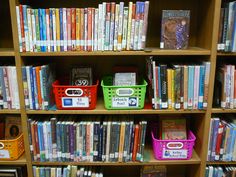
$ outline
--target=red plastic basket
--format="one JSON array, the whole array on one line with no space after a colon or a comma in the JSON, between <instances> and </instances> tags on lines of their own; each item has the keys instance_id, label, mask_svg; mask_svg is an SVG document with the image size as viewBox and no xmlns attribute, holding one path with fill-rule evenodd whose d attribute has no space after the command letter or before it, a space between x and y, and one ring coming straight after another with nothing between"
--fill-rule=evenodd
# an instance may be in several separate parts
<instances>
[{"instance_id":1,"label":"red plastic basket","mask_svg":"<svg viewBox=\"0 0 236 177\"><path fill-rule=\"evenodd\" d=\"M68 83L66 79L62 80L57 80L52 84L55 97L55 101L56 103L57 109L66 110L87 110L94 109L96 108L97 96L97 89L99 82L97 79L96 85L88 86L70 86L65 84Z\"/></svg>"}]
</instances>

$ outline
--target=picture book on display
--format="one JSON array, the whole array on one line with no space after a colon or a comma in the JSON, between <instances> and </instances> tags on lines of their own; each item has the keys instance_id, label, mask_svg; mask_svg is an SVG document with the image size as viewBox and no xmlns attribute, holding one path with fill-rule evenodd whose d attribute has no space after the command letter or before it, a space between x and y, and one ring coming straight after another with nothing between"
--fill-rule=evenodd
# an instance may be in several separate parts
<instances>
[{"instance_id":1,"label":"picture book on display","mask_svg":"<svg viewBox=\"0 0 236 177\"><path fill-rule=\"evenodd\" d=\"M90 67L74 67L76 68L72 68L71 73L71 85L76 86L89 86L93 84L92 81L93 83L93 77L92 68Z\"/></svg>"},{"instance_id":2,"label":"picture book on display","mask_svg":"<svg viewBox=\"0 0 236 177\"><path fill-rule=\"evenodd\" d=\"M16 138L21 134L22 130L21 125L21 121L20 117L16 117L17 116L13 117L7 117L5 121L5 139L14 139Z\"/></svg>"},{"instance_id":3,"label":"picture book on display","mask_svg":"<svg viewBox=\"0 0 236 177\"><path fill-rule=\"evenodd\" d=\"M187 138L186 123L186 119L181 118L179 119L162 119L161 122L161 139L164 140L186 140Z\"/></svg>"},{"instance_id":4,"label":"picture book on display","mask_svg":"<svg viewBox=\"0 0 236 177\"><path fill-rule=\"evenodd\" d=\"M166 175L167 168L166 170L166 166L159 166L155 165L157 166L143 166L141 169L141 173L140 177L166 177L167 173Z\"/></svg>"},{"instance_id":5,"label":"picture book on display","mask_svg":"<svg viewBox=\"0 0 236 177\"><path fill-rule=\"evenodd\" d=\"M188 46L189 36L190 16L190 11L188 10L163 10L162 12L161 33L161 37L160 48L165 49L186 49Z\"/></svg>"}]
</instances>

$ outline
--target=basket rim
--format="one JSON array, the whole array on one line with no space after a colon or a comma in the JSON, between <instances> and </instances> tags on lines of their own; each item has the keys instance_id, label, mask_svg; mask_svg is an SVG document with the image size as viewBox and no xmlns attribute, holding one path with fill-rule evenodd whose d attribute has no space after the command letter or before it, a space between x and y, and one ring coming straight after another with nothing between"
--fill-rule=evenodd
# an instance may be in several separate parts
<instances>
[{"instance_id":1,"label":"basket rim","mask_svg":"<svg viewBox=\"0 0 236 177\"><path fill-rule=\"evenodd\" d=\"M1 140L0 138L0 142L13 142L18 140L22 138L23 137L23 133L21 133L17 138L9 140Z\"/></svg>"}]
</instances>

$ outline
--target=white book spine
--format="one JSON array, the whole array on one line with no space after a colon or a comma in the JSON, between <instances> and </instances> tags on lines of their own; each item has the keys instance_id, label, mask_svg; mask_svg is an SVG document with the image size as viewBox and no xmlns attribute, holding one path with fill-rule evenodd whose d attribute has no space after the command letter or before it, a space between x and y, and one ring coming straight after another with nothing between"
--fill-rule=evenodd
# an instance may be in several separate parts
<instances>
[{"instance_id":1,"label":"white book spine","mask_svg":"<svg viewBox=\"0 0 236 177\"><path fill-rule=\"evenodd\" d=\"M133 49L136 50L138 49L138 39L139 27L139 23L140 19L139 18L140 14L139 11L140 5L137 1L136 6L136 12L135 21L134 34Z\"/></svg>"},{"instance_id":2,"label":"white book spine","mask_svg":"<svg viewBox=\"0 0 236 177\"><path fill-rule=\"evenodd\" d=\"M37 48L36 43L37 39L36 38L36 23L34 9L32 9L31 14L32 26L32 30L33 44L32 43L33 47L33 51L36 52L37 52Z\"/></svg>"},{"instance_id":3,"label":"white book spine","mask_svg":"<svg viewBox=\"0 0 236 177\"><path fill-rule=\"evenodd\" d=\"M118 4L116 4L115 14L115 18L114 33L114 51L118 50L117 49L118 41L118 33L119 19L119 10L120 12L119 8L120 10L120 5Z\"/></svg>"},{"instance_id":4,"label":"white book spine","mask_svg":"<svg viewBox=\"0 0 236 177\"><path fill-rule=\"evenodd\" d=\"M27 14L28 26L28 30L29 44L29 51L32 52L33 52L33 47L32 40L33 42L32 32L32 28L31 13L31 8L28 8L27 10Z\"/></svg>"},{"instance_id":5,"label":"white book spine","mask_svg":"<svg viewBox=\"0 0 236 177\"><path fill-rule=\"evenodd\" d=\"M230 73L231 75L230 68L231 68L230 65L227 65L226 76L226 108L229 108L230 102L230 91L231 89L230 84L231 86Z\"/></svg>"},{"instance_id":6,"label":"white book spine","mask_svg":"<svg viewBox=\"0 0 236 177\"><path fill-rule=\"evenodd\" d=\"M235 80L234 76L235 66L233 65L231 65L231 74L230 75L231 79L230 77L231 81L231 86L230 90L231 88L230 99L230 109L233 109L234 107L234 78Z\"/></svg>"},{"instance_id":7,"label":"white book spine","mask_svg":"<svg viewBox=\"0 0 236 177\"><path fill-rule=\"evenodd\" d=\"M123 23L122 38L122 50L125 50L126 49L127 41L127 35L128 21L128 7L124 7Z\"/></svg>"},{"instance_id":8,"label":"white book spine","mask_svg":"<svg viewBox=\"0 0 236 177\"><path fill-rule=\"evenodd\" d=\"M15 100L15 105L16 109L20 109L20 103L19 96L18 83L17 78L16 67L13 67L13 77L14 77L13 81L14 83L13 84L14 88L13 86L14 90Z\"/></svg>"},{"instance_id":9,"label":"white book spine","mask_svg":"<svg viewBox=\"0 0 236 177\"><path fill-rule=\"evenodd\" d=\"M142 37L144 22L144 9L145 7L143 2L141 2L142 4L140 6L140 15L141 13L139 23L138 37L138 41L137 50L141 50L142 46Z\"/></svg>"},{"instance_id":10,"label":"white book spine","mask_svg":"<svg viewBox=\"0 0 236 177\"><path fill-rule=\"evenodd\" d=\"M93 151L94 153L93 148L93 141L94 137L93 139L94 130L93 132L94 122L91 122L90 127L90 162L93 162Z\"/></svg>"},{"instance_id":11,"label":"white book spine","mask_svg":"<svg viewBox=\"0 0 236 177\"><path fill-rule=\"evenodd\" d=\"M48 133L47 126L47 122L44 122L43 125L43 136L44 140L45 154L45 158L47 162L49 159L49 150L48 152L49 147L48 140L48 135L47 137Z\"/></svg>"},{"instance_id":12,"label":"white book spine","mask_svg":"<svg viewBox=\"0 0 236 177\"><path fill-rule=\"evenodd\" d=\"M54 8L52 8L52 12L53 24L53 44L54 52L58 51L57 50L57 41L56 34L57 30L56 21L56 9Z\"/></svg>"},{"instance_id":13,"label":"white book spine","mask_svg":"<svg viewBox=\"0 0 236 177\"><path fill-rule=\"evenodd\" d=\"M98 51L101 51L102 49L102 31L103 25L101 24L103 24L102 20L103 20L102 16L103 12L102 14L103 10L103 5L101 4L99 4L98 9L98 43L97 41L98 45Z\"/></svg>"},{"instance_id":14,"label":"white book spine","mask_svg":"<svg viewBox=\"0 0 236 177\"><path fill-rule=\"evenodd\" d=\"M106 162L110 161L109 160L110 145L110 137L111 125L111 121L108 121L107 124L107 135L106 140L107 138L106 145Z\"/></svg>"},{"instance_id":15,"label":"white book spine","mask_svg":"<svg viewBox=\"0 0 236 177\"><path fill-rule=\"evenodd\" d=\"M124 10L124 2L120 2L119 20L118 31L118 39L117 50L120 51L121 51L122 47L122 38L123 24Z\"/></svg>"},{"instance_id":16,"label":"white book spine","mask_svg":"<svg viewBox=\"0 0 236 177\"><path fill-rule=\"evenodd\" d=\"M64 51L67 51L67 14L66 10L67 12L66 8L63 8L63 35L64 45L63 43L64 47Z\"/></svg>"},{"instance_id":17,"label":"white book spine","mask_svg":"<svg viewBox=\"0 0 236 177\"><path fill-rule=\"evenodd\" d=\"M14 90L14 86L15 88L13 81L13 76L12 69L13 67L12 66L8 66L7 69L8 74L6 75L8 75L8 79L10 91L10 94L11 104L12 102L11 107L12 105L11 109L15 109L15 103Z\"/></svg>"},{"instance_id":18,"label":"white book spine","mask_svg":"<svg viewBox=\"0 0 236 177\"><path fill-rule=\"evenodd\" d=\"M90 16L92 16L91 20L92 28L92 32L91 41L92 51L94 51L94 38L95 34L94 36L95 24L95 8L92 8L91 11L92 11L92 15Z\"/></svg>"},{"instance_id":19,"label":"white book spine","mask_svg":"<svg viewBox=\"0 0 236 177\"><path fill-rule=\"evenodd\" d=\"M50 29L49 22L50 24L49 17L49 12L48 14L46 9L46 36L47 40L46 41L47 51L50 52L51 50L51 46L50 43L51 45L50 38Z\"/></svg>"},{"instance_id":20,"label":"white book spine","mask_svg":"<svg viewBox=\"0 0 236 177\"><path fill-rule=\"evenodd\" d=\"M132 12L133 2L129 2L128 18L128 22L127 37L127 43L126 50L130 50L130 46L131 36L131 32L132 18Z\"/></svg>"},{"instance_id":21,"label":"white book spine","mask_svg":"<svg viewBox=\"0 0 236 177\"><path fill-rule=\"evenodd\" d=\"M18 32L19 46L19 51L22 52L23 52L22 45L22 41L21 30L20 15L19 6L16 6L16 10L17 20Z\"/></svg>"},{"instance_id":22,"label":"white book spine","mask_svg":"<svg viewBox=\"0 0 236 177\"><path fill-rule=\"evenodd\" d=\"M200 66L195 66L194 79L194 96L193 105L193 109L197 109L198 107L198 100L199 96L198 98L199 86L199 74Z\"/></svg>"},{"instance_id":23,"label":"white book spine","mask_svg":"<svg viewBox=\"0 0 236 177\"><path fill-rule=\"evenodd\" d=\"M93 50L96 51L98 50L98 35L99 29L98 28L99 20L98 22L99 15L99 11L96 7L95 11L94 20L94 41Z\"/></svg>"},{"instance_id":24,"label":"white book spine","mask_svg":"<svg viewBox=\"0 0 236 177\"><path fill-rule=\"evenodd\" d=\"M134 41L135 27L136 22L135 18L132 18L131 25L131 30L130 39L131 37L130 42L130 49L133 50L134 50ZM134 13L133 11L132 13Z\"/></svg>"},{"instance_id":25,"label":"white book spine","mask_svg":"<svg viewBox=\"0 0 236 177\"><path fill-rule=\"evenodd\" d=\"M103 2L102 5L102 51L106 50L105 49L105 40L106 26L106 2Z\"/></svg>"}]
</instances>

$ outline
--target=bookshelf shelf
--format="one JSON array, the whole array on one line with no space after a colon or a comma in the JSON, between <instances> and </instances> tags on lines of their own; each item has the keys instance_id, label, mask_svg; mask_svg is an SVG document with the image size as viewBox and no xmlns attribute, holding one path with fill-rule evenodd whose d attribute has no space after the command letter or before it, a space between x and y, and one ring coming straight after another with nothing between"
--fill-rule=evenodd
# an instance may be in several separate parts
<instances>
[{"instance_id":1,"label":"bookshelf shelf","mask_svg":"<svg viewBox=\"0 0 236 177\"><path fill-rule=\"evenodd\" d=\"M207 165L236 165L236 161L224 162L225 161L220 162L222 161L217 161L215 162L207 162Z\"/></svg>"},{"instance_id":2,"label":"bookshelf shelf","mask_svg":"<svg viewBox=\"0 0 236 177\"><path fill-rule=\"evenodd\" d=\"M236 56L236 53L231 53L233 52L227 53L222 53L218 52L217 55L218 56Z\"/></svg>"},{"instance_id":3,"label":"bookshelf shelf","mask_svg":"<svg viewBox=\"0 0 236 177\"><path fill-rule=\"evenodd\" d=\"M22 112L19 110L14 110L6 109L2 109L1 111L0 109L0 114L19 114Z\"/></svg>"},{"instance_id":4,"label":"bookshelf shelf","mask_svg":"<svg viewBox=\"0 0 236 177\"><path fill-rule=\"evenodd\" d=\"M0 160L0 165L23 165L27 164L27 162L25 154L23 154L19 159L14 161Z\"/></svg>"},{"instance_id":5,"label":"bookshelf shelf","mask_svg":"<svg viewBox=\"0 0 236 177\"><path fill-rule=\"evenodd\" d=\"M212 113L236 113L236 109L226 109L216 108L212 108Z\"/></svg>"},{"instance_id":6,"label":"bookshelf shelf","mask_svg":"<svg viewBox=\"0 0 236 177\"><path fill-rule=\"evenodd\" d=\"M32 162L33 165L48 166L58 165L56 166L65 165L74 165L93 166L127 166L146 165L177 165L175 164L181 165L200 164L201 162L200 158L199 157L195 151L193 151L193 155L191 159L189 160L162 160L162 161L154 159L153 153L151 148L147 148L144 153L144 162L125 162L127 163L121 162Z\"/></svg>"},{"instance_id":7,"label":"bookshelf shelf","mask_svg":"<svg viewBox=\"0 0 236 177\"><path fill-rule=\"evenodd\" d=\"M14 49L12 48L0 48L0 56L15 56Z\"/></svg>"},{"instance_id":8,"label":"bookshelf shelf","mask_svg":"<svg viewBox=\"0 0 236 177\"><path fill-rule=\"evenodd\" d=\"M145 51L119 51L121 52L108 51L100 52L102 51L94 52L87 52L83 51L79 52L75 51L69 52L34 52L36 53L30 52L20 53L21 56L135 56L142 56L157 55L155 56L162 55L210 55L210 50L205 49L196 47L190 47L189 49L185 50L165 50L157 48L150 48Z\"/></svg>"}]
</instances>

